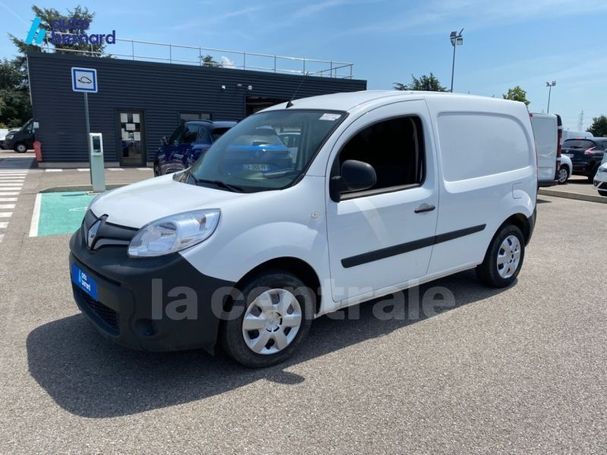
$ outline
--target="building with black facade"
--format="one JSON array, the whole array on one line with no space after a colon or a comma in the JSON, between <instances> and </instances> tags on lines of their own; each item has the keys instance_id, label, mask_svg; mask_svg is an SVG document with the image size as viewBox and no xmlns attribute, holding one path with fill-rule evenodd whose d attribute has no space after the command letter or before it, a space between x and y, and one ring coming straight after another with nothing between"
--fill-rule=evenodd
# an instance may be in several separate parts
<instances>
[{"instance_id":1,"label":"building with black facade","mask_svg":"<svg viewBox=\"0 0 607 455\"><path fill-rule=\"evenodd\" d=\"M225 120L239 120L262 108L288 100L296 93L296 98L339 92L366 90L366 81L349 78L306 76L267 71L256 71L222 67L141 61L112 58L40 52L28 55L29 76L34 120L37 124L36 139L41 142L42 158L40 167L67 166L88 166L88 154L84 110L84 94L71 91L71 67L93 68L97 70L98 93L89 93L90 131L102 133L106 166L144 166L153 162L162 137L171 134L181 120L200 119Z\"/></svg>"}]
</instances>

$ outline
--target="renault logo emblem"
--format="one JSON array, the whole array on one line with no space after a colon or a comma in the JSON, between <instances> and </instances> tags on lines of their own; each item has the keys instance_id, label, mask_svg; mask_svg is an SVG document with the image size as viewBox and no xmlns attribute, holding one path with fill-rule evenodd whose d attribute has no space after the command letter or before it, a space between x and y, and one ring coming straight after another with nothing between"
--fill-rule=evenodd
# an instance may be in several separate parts
<instances>
[{"instance_id":1,"label":"renault logo emblem","mask_svg":"<svg viewBox=\"0 0 607 455\"><path fill-rule=\"evenodd\" d=\"M90 249L93 249L93 247L97 237L97 234L100 228L105 221L105 217L102 217L93 224L90 228L87 233L87 244Z\"/></svg>"}]
</instances>

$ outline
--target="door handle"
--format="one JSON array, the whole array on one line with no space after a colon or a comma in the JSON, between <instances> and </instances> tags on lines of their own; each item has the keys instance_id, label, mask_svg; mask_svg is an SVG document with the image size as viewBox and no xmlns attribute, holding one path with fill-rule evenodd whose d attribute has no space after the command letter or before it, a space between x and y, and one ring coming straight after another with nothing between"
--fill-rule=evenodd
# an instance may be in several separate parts
<instances>
[{"instance_id":1,"label":"door handle","mask_svg":"<svg viewBox=\"0 0 607 455\"><path fill-rule=\"evenodd\" d=\"M414 210L415 213L423 213L432 211L436 209L435 205L427 203L423 203Z\"/></svg>"}]
</instances>

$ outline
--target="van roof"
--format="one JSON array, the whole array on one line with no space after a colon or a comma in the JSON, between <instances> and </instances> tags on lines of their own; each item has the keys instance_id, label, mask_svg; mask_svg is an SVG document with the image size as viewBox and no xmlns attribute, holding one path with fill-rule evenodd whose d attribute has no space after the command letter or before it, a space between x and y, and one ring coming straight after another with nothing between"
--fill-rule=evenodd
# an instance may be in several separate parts
<instances>
[{"instance_id":1,"label":"van roof","mask_svg":"<svg viewBox=\"0 0 607 455\"><path fill-rule=\"evenodd\" d=\"M383 99L387 102L393 101L426 98L440 98L453 100L457 99L481 102L485 102L489 101L503 103L515 103L514 101L473 95L445 92L410 91L388 90L365 90L367 91L346 92L310 97L293 100L291 109L321 109L351 112L365 104L372 103L377 101ZM282 109L286 108L287 103L281 103L263 110L265 111Z\"/></svg>"}]
</instances>

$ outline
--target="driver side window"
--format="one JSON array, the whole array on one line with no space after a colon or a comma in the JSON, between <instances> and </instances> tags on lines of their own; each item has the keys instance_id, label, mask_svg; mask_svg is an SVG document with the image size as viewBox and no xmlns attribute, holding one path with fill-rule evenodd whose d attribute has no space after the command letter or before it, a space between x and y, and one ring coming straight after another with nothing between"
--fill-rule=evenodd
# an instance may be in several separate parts
<instances>
[{"instance_id":1,"label":"driver side window","mask_svg":"<svg viewBox=\"0 0 607 455\"><path fill-rule=\"evenodd\" d=\"M356 193L351 193L349 197L387 192L421 185L424 179L424 145L421 118L414 116L405 116L382 121L369 126L358 132L344 145L339 154L336 161L333 174L338 175L342 165L347 160L356 160L370 164L374 169L377 176L377 182L372 188Z\"/></svg>"}]
</instances>

